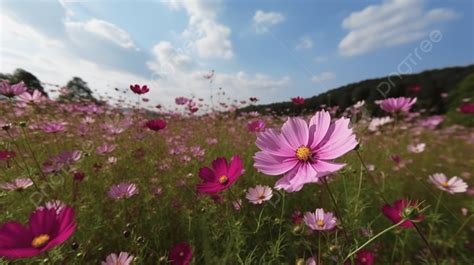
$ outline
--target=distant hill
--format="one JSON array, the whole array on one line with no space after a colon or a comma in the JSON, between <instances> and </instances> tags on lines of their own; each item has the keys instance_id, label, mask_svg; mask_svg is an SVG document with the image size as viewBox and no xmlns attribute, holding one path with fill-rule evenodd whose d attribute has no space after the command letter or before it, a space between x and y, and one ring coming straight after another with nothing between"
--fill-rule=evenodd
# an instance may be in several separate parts
<instances>
[{"instance_id":1,"label":"distant hill","mask_svg":"<svg viewBox=\"0 0 474 265\"><path fill-rule=\"evenodd\" d=\"M444 93L450 93L456 90L459 84L470 75L474 73L474 65L464 66L430 70L415 74L377 78L350 84L337 88L328 91L310 98L306 98L304 105L295 105L291 101L262 105L255 105L246 107L240 110L240 112L258 111L264 113L272 112L276 114L286 114L310 112L321 108L321 105L332 106L338 106L341 111L361 100L365 100L367 108L374 115L382 114L373 101L390 97L398 97L402 96L413 97L417 97L418 101L416 105L417 109L425 109L432 114L439 114L446 113L451 106L448 101L452 97L444 98L440 95ZM474 91L474 84L470 83L469 87L464 87L462 91ZM419 84L421 90L417 92L412 87ZM458 99L463 95L457 95Z\"/></svg>"}]
</instances>

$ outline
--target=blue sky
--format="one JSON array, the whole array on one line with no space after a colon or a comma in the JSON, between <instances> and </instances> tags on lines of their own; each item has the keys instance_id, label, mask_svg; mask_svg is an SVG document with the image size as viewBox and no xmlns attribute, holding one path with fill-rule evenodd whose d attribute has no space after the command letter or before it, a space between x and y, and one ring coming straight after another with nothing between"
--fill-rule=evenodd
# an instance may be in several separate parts
<instances>
[{"instance_id":1,"label":"blue sky","mask_svg":"<svg viewBox=\"0 0 474 265\"><path fill-rule=\"evenodd\" d=\"M141 83L151 85L150 105L159 104L169 105L176 96L194 96L208 98L210 91L222 86L229 96L236 99L246 99L250 96L257 96L264 103L286 100L294 96L308 97L345 84L375 77L385 76L396 71L407 56L411 56L409 73L428 69L474 63L474 3L469 0L441 1L413 0L359 1L291 1L287 0L241 1L210 1L200 0L178 1L100 1L62 0L24 1L2 0L1 7L0 72L12 72L18 66L32 72L45 82L64 85L72 76L80 76L102 95L108 95L116 98L122 96L113 87L127 88L129 83ZM202 76L212 69L216 71L213 82L209 82ZM421 51L421 45L428 43L430 50ZM434 32L438 33L438 39L432 39Z\"/></svg>"}]
</instances>

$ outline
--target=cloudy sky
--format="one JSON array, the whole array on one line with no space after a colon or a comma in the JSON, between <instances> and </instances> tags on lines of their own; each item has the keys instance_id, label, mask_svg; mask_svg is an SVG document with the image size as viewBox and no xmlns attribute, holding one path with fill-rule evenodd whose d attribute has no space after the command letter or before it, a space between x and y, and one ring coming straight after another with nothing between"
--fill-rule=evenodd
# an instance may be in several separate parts
<instances>
[{"instance_id":1,"label":"cloudy sky","mask_svg":"<svg viewBox=\"0 0 474 265\"><path fill-rule=\"evenodd\" d=\"M247 0L217 1L211 0L167 1L49 0L0 0L0 72L9 73L20 67L33 73L43 82L63 85L74 76L80 76L102 95L119 96L113 87L126 88L132 83L148 84L151 88L150 104L170 104L176 96L195 96L209 98L210 91L222 87L232 98L241 99L256 95L264 103L286 100L293 96L308 97L341 85L370 78L384 76L397 71L418 72L427 69L474 63L474 2L470 0L436 1L420 0L346 1L339 0L305 1L274 0L251 1ZM202 77L212 69L216 72L212 83ZM410 67L401 67L401 63L408 63Z\"/></svg>"}]
</instances>

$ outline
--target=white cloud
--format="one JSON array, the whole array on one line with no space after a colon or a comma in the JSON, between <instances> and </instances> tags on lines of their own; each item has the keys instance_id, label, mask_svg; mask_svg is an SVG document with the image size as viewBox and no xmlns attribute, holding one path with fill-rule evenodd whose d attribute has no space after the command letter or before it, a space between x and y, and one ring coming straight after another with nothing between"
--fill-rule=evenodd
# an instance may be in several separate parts
<instances>
[{"instance_id":1,"label":"white cloud","mask_svg":"<svg viewBox=\"0 0 474 265\"><path fill-rule=\"evenodd\" d=\"M354 12L344 19L342 26L350 32L341 40L338 47L341 54L347 56L351 56L366 53L373 50L394 46L411 42L418 40L427 35L430 27L437 23L457 18L459 15L450 9L444 8L433 9L428 11L424 10L424 0L388 0L379 5L372 5L367 7L360 11Z\"/></svg>"},{"instance_id":2,"label":"white cloud","mask_svg":"<svg viewBox=\"0 0 474 265\"><path fill-rule=\"evenodd\" d=\"M313 47L313 43L312 39L308 36L304 36L300 38L299 43L295 46L295 50L311 49Z\"/></svg>"},{"instance_id":3,"label":"white cloud","mask_svg":"<svg viewBox=\"0 0 474 265\"><path fill-rule=\"evenodd\" d=\"M323 72L323 73L316 75L312 76L311 80L315 83L323 83L323 82L331 80L335 78L337 76L332 72Z\"/></svg>"},{"instance_id":4,"label":"white cloud","mask_svg":"<svg viewBox=\"0 0 474 265\"><path fill-rule=\"evenodd\" d=\"M171 43L166 41L162 41L154 46L152 49L152 52L156 60L147 62L148 67L153 71L160 74L160 75L171 74L178 71L183 71L189 69L194 63L192 57L181 49L174 48Z\"/></svg>"},{"instance_id":5,"label":"white cloud","mask_svg":"<svg viewBox=\"0 0 474 265\"><path fill-rule=\"evenodd\" d=\"M261 10L257 10L253 18L253 22L256 30L258 32L266 32L272 26L274 26L284 21L285 19L284 15L280 13L276 12L265 12Z\"/></svg>"},{"instance_id":6,"label":"white cloud","mask_svg":"<svg viewBox=\"0 0 474 265\"><path fill-rule=\"evenodd\" d=\"M194 0L184 1L176 0L174 1L167 1L163 2L172 9L184 8L189 16L188 28L182 34L186 41L188 41L188 47L196 49L198 57L207 58L215 57L217 58L230 59L234 56L232 44L230 39L231 29L217 21L217 12L218 2L199 0Z\"/></svg>"},{"instance_id":7,"label":"white cloud","mask_svg":"<svg viewBox=\"0 0 474 265\"><path fill-rule=\"evenodd\" d=\"M228 96L234 99L246 99L251 96L256 96L267 102L273 99L268 96L269 91L275 96L289 86L290 80L288 76L274 77L259 73L231 72L222 72L217 69L212 84L202 76L209 70L205 61L197 61L198 49L177 48L169 42L163 41L156 44L149 53L139 52L132 48L133 40L128 41L125 35L116 39L106 37L111 27L102 23L97 27L89 21L73 21L72 18L56 21L62 25L64 34L61 38L53 39L48 32L38 29L36 25L13 16L0 14L0 21L2 28L0 42L0 70L6 73L22 68L33 73L43 82L64 85L74 76L82 77L100 96L124 97L121 91L114 90L114 88L127 89L130 83L147 84L152 88L148 96L151 102L143 105L153 106L159 103L165 106L174 106L174 98L178 96L188 96L193 95L209 100L211 86L215 94L217 87L222 87L226 92L225 101ZM192 21L206 21L198 19L202 16L212 18L215 11L208 13L204 11L196 13ZM129 92L125 97L129 101L137 101ZM207 38L197 38L192 47L197 47L199 40Z\"/></svg>"},{"instance_id":8,"label":"white cloud","mask_svg":"<svg viewBox=\"0 0 474 265\"><path fill-rule=\"evenodd\" d=\"M138 49L135 45L129 33L115 25L111 23L106 21L93 18L89 20L84 22L80 22L66 21L66 27L76 27L86 31L94 34L108 40L124 48L131 48Z\"/></svg>"}]
</instances>

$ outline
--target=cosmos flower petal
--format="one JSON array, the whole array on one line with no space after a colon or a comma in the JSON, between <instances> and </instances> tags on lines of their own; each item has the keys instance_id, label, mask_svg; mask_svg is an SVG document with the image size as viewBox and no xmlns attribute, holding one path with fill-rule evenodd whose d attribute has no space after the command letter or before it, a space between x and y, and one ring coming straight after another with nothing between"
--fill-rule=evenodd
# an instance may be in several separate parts
<instances>
[{"instance_id":1,"label":"cosmos flower petal","mask_svg":"<svg viewBox=\"0 0 474 265\"><path fill-rule=\"evenodd\" d=\"M262 151L256 153L254 157L255 162L254 166L261 172L268 175L280 175L290 170L296 166L298 162L295 158L291 159L287 159L280 157L274 156L266 153Z\"/></svg>"},{"instance_id":2,"label":"cosmos flower petal","mask_svg":"<svg viewBox=\"0 0 474 265\"><path fill-rule=\"evenodd\" d=\"M330 125L331 119L329 112L323 110L321 111L316 113L311 119L309 125L309 144L312 149L313 149L322 141L326 134L328 130Z\"/></svg>"},{"instance_id":3,"label":"cosmos flower petal","mask_svg":"<svg viewBox=\"0 0 474 265\"><path fill-rule=\"evenodd\" d=\"M296 150L300 146L308 144L309 136L309 131L307 123L303 119L299 118L294 118L290 117L282 126L282 133L285 138L288 142L291 147Z\"/></svg>"},{"instance_id":4,"label":"cosmos flower petal","mask_svg":"<svg viewBox=\"0 0 474 265\"><path fill-rule=\"evenodd\" d=\"M275 129L268 129L263 132L257 133L257 138L256 143L257 147L266 152L273 155L287 157L294 156L295 150L291 148L289 144L282 134L278 133Z\"/></svg>"}]
</instances>

